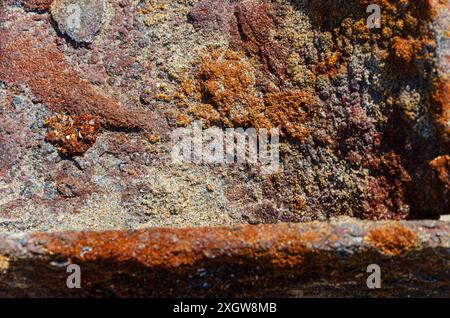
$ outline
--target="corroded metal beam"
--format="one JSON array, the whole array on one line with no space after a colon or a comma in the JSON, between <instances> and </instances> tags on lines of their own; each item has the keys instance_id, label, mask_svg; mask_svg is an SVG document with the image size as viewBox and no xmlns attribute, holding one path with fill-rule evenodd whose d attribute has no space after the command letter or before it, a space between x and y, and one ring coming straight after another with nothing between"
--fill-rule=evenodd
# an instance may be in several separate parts
<instances>
[{"instance_id":1,"label":"corroded metal beam","mask_svg":"<svg viewBox=\"0 0 450 318\"><path fill-rule=\"evenodd\" d=\"M343 223L314 223L247 226L232 228L161 229L128 231L50 233L27 235L2 235L0 242L0 296L152 296L385 296L448 296L450 284L450 223L437 221L371 222L350 221ZM82 273L82 289L70 289L65 285L68 274L65 267L71 263L79 265ZM365 282L369 275L366 271L368 264L378 264L381 269L382 289L369 289Z\"/></svg>"}]
</instances>

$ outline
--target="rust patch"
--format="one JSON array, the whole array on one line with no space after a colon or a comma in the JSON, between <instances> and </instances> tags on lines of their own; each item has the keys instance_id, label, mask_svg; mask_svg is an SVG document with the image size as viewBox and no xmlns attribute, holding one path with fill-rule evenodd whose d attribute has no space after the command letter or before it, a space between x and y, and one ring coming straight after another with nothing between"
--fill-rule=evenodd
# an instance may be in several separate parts
<instances>
[{"instance_id":1,"label":"rust patch","mask_svg":"<svg viewBox=\"0 0 450 318\"><path fill-rule=\"evenodd\" d=\"M378 249L381 253L392 256L402 254L410 251L415 249L419 247L419 238L414 232L400 224L396 224L392 225L386 225L382 226L372 229L369 233L365 238L369 243L369 244Z\"/></svg>"},{"instance_id":2,"label":"rust patch","mask_svg":"<svg viewBox=\"0 0 450 318\"><path fill-rule=\"evenodd\" d=\"M270 260L271 266L278 268L292 268L302 263L313 246L333 237L328 227L322 227L318 224L311 224L311 228L304 231L294 231L289 224L272 225L246 226L234 228L203 228L170 230L172 229L141 230L132 232L118 231L82 233L70 233L64 234L70 240L60 240L54 236L43 234L36 235L38 239L47 242L47 251L53 254L85 261L104 259L114 259L122 261L133 259L146 266L171 268L186 265L192 265L203 259L214 259L214 255L235 255L229 262L237 264L253 259L264 264ZM82 253L87 247L91 247L92 251L88 253Z\"/></svg>"},{"instance_id":3,"label":"rust patch","mask_svg":"<svg viewBox=\"0 0 450 318\"><path fill-rule=\"evenodd\" d=\"M23 6L26 11L36 11L40 12L47 11L50 9L51 4L53 0L22 0L21 2Z\"/></svg>"},{"instance_id":4,"label":"rust patch","mask_svg":"<svg viewBox=\"0 0 450 318\"><path fill-rule=\"evenodd\" d=\"M14 292L20 291L22 280L14 280L17 275L29 278L29 283L40 288L46 294L53 293L90 296L143 297L230 296L260 297L264 295L288 296L290 288L303 289L309 286L317 294L323 284L336 287L341 296L346 286L350 285L351 295L360 296L361 290L366 290L365 272L368 261L378 263L385 271L383 292L379 294L368 293L367 296L392 295L410 294L415 289L426 295L423 289L412 288L411 282L425 282L423 278L431 275L437 278L430 289L441 295L447 288L448 275L445 264L448 260L448 248L449 238L440 234L449 232L448 222L388 222L378 223L352 221L348 223L322 223L284 224L212 228L174 229L156 228L133 231L47 233L29 235L22 239L27 244L15 244L6 236L0 238L0 254L10 257L10 268L3 281L11 281ZM83 288L75 290L67 289L64 283L67 276L64 266L59 269L48 265L61 262L76 263L83 267ZM376 253L387 248L382 244L387 239L389 244L388 251L401 251L396 254ZM402 253L409 246L417 247L413 253ZM362 239L367 234L376 241ZM405 288L399 292L400 282L405 284Z\"/></svg>"},{"instance_id":5,"label":"rust patch","mask_svg":"<svg viewBox=\"0 0 450 318\"><path fill-rule=\"evenodd\" d=\"M70 157L82 155L93 145L96 140L99 127L99 119L93 116L85 115L76 116L72 117L59 114L49 118L45 122L45 126L49 127L50 131L46 135L45 140L53 144L62 155Z\"/></svg>"},{"instance_id":6,"label":"rust patch","mask_svg":"<svg viewBox=\"0 0 450 318\"><path fill-rule=\"evenodd\" d=\"M436 174L439 181L444 185L447 190L450 184L450 178L449 174L450 170L450 155L444 155L438 157L434 159L430 162L430 165Z\"/></svg>"},{"instance_id":7,"label":"rust patch","mask_svg":"<svg viewBox=\"0 0 450 318\"><path fill-rule=\"evenodd\" d=\"M114 99L96 90L86 81L80 78L75 71L67 63L64 56L58 49L55 43L49 41L42 35L36 35L22 34L18 36L6 30L1 30L2 38L0 45L0 69L1 79L13 84L25 84L30 87L34 95L38 100L43 102L54 111L74 115L87 114L93 116L97 116L102 119L102 124L110 127L132 129L143 129L149 131L149 114L142 110L131 111L126 109Z\"/></svg>"},{"instance_id":8,"label":"rust patch","mask_svg":"<svg viewBox=\"0 0 450 318\"><path fill-rule=\"evenodd\" d=\"M280 128L282 135L301 141L309 135L309 131L306 127L306 121L310 121L315 118L317 100L310 93L299 90L289 90L277 93L268 93L261 97L257 91L253 67L242 53L229 50L223 52L212 50L200 58L194 70L194 74L181 79L181 91L173 96L181 112L203 120L206 125L221 123L228 127Z\"/></svg>"},{"instance_id":9,"label":"rust patch","mask_svg":"<svg viewBox=\"0 0 450 318\"><path fill-rule=\"evenodd\" d=\"M435 200L441 204L443 213L448 213L448 210L450 198L449 194L450 182L450 155L443 155L436 158L429 162L432 172L432 177L430 181L430 187L434 190Z\"/></svg>"}]
</instances>

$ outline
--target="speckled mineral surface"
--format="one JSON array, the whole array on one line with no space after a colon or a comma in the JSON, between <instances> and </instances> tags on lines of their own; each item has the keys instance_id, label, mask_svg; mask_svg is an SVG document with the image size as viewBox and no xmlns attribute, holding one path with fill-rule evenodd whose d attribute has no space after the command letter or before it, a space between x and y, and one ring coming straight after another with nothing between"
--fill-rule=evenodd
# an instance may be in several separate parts
<instances>
[{"instance_id":1,"label":"speckled mineral surface","mask_svg":"<svg viewBox=\"0 0 450 318\"><path fill-rule=\"evenodd\" d=\"M328 220L344 216L371 220L390 219L436 219L449 212L449 156L448 5L446 1L382 1L381 28L367 28L369 0L274 0L270 1L254 0L143 0L5 0L0 3L0 231L25 232L71 230L132 229L157 226L188 227ZM263 174L258 164L249 163L215 164L197 163L173 164L171 133L178 128L189 126L199 120L204 128L280 129L280 166L274 174Z\"/></svg>"},{"instance_id":2,"label":"speckled mineral surface","mask_svg":"<svg viewBox=\"0 0 450 318\"><path fill-rule=\"evenodd\" d=\"M104 14L104 0L53 0L50 10L52 17L57 24L60 31L70 37L73 41L80 42L91 42L96 33L100 30L101 25Z\"/></svg>"}]
</instances>

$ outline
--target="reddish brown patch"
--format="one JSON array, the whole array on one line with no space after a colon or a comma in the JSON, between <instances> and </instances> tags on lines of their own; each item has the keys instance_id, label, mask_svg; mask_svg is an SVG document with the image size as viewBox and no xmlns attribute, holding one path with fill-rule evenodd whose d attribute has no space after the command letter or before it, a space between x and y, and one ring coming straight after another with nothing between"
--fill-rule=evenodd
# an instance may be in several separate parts
<instances>
[{"instance_id":1,"label":"reddish brown patch","mask_svg":"<svg viewBox=\"0 0 450 318\"><path fill-rule=\"evenodd\" d=\"M91 195L95 192L98 192L99 190L89 182L89 177L83 176L79 176L75 177L67 173L65 169L62 169L61 173L57 174L54 179L56 189L60 195L64 198L74 198L76 197L81 198L85 198Z\"/></svg>"},{"instance_id":2,"label":"reddish brown patch","mask_svg":"<svg viewBox=\"0 0 450 318\"><path fill-rule=\"evenodd\" d=\"M272 204L268 201L264 201L266 202L254 204L250 204L244 207L243 215L244 219L246 219L249 224L273 224L278 222L279 215L277 210L273 208Z\"/></svg>"},{"instance_id":3,"label":"reddish brown patch","mask_svg":"<svg viewBox=\"0 0 450 318\"><path fill-rule=\"evenodd\" d=\"M101 118L103 123L107 126L119 128L138 129L146 129L149 125L149 115L142 110L132 111L126 109L113 98L105 95L95 89L86 81L80 78L75 71L67 63L64 56L58 49L55 43L51 42L41 34L34 36L27 34L18 35L7 30L1 30L2 38L0 45L0 69L1 79L14 84L25 84L30 87L35 97L50 107L53 111L75 115L87 114Z\"/></svg>"},{"instance_id":4,"label":"reddish brown patch","mask_svg":"<svg viewBox=\"0 0 450 318\"><path fill-rule=\"evenodd\" d=\"M433 172L432 177L430 184L430 188L434 189L434 193L436 197L436 201L442 206L442 212L446 213L450 212L449 209L450 198L449 194L450 182L450 155L444 155L436 158L432 160L429 164Z\"/></svg>"},{"instance_id":5,"label":"reddish brown patch","mask_svg":"<svg viewBox=\"0 0 450 318\"><path fill-rule=\"evenodd\" d=\"M240 201L245 203L248 202L252 201L251 197L251 193L246 187L239 183L233 183L226 187L225 186L224 192L225 196L229 201L233 202Z\"/></svg>"},{"instance_id":6,"label":"reddish brown patch","mask_svg":"<svg viewBox=\"0 0 450 318\"><path fill-rule=\"evenodd\" d=\"M435 172L439 181L442 182L448 189L450 182L450 178L449 174L450 170L450 155L444 155L436 158L431 161L430 164L431 167Z\"/></svg>"},{"instance_id":7,"label":"reddish brown patch","mask_svg":"<svg viewBox=\"0 0 450 318\"><path fill-rule=\"evenodd\" d=\"M46 135L45 140L53 144L62 155L71 157L84 154L94 143L96 140L97 134L99 127L99 122L98 118L88 115L84 115L72 117L63 115L56 115L46 120L45 125L51 129Z\"/></svg>"},{"instance_id":8,"label":"reddish brown patch","mask_svg":"<svg viewBox=\"0 0 450 318\"><path fill-rule=\"evenodd\" d=\"M287 52L286 48L274 39L273 34L278 23L271 4L263 1L246 1L230 2L222 0L204 0L197 3L190 15L192 21L195 27L217 30L229 35L231 48L236 51L243 51L249 56L254 57L261 63L264 71L273 73L281 80L286 78L285 60L287 57Z\"/></svg>"},{"instance_id":9,"label":"reddish brown patch","mask_svg":"<svg viewBox=\"0 0 450 318\"><path fill-rule=\"evenodd\" d=\"M438 128L440 132L440 137L442 144L444 150L448 152L450 149L450 128L448 124L450 121L450 81L440 81L435 81L432 96L432 100L434 104L433 114L434 114Z\"/></svg>"},{"instance_id":10,"label":"reddish brown patch","mask_svg":"<svg viewBox=\"0 0 450 318\"><path fill-rule=\"evenodd\" d=\"M362 194L363 198L361 208L361 217L367 219L373 220L382 219L403 219L407 217L409 212L408 205L407 194L412 185L412 178L403 165L402 161L400 156L394 152L391 151L381 156L373 159L368 163L372 176L367 187Z\"/></svg>"},{"instance_id":11,"label":"reddish brown patch","mask_svg":"<svg viewBox=\"0 0 450 318\"><path fill-rule=\"evenodd\" d=\"M49 10L52 2L54 0L22 0L21 2L25 10L30 11L38 11L40 12Z\"/></svg>"},{"instance_id":12,"label":"reddish brown patch","mask_svg":"<svg viewBox=\"0 0 450 318\"><path fill-rule=\"evenodd\" d=\"M220 122L229 127L279 128L282 135L301 141L309 135L309 131L306 127L306 122L312 120L317 110L317 102L314 96L299 90L290 90L278 93L268 93L261 97L258 93L254 76L254 68L241 52L228 50L224 52L212 50L207 54L203 55L197 63L193 75L183 79L180 85L182 90L174 95L180 110L199 119L203 119L206 125L216 124Z\"/></svg>"},{"instance_id":13,"label":"reddish brown patch","mask_svg":"<svg viewBox=\"0 0 450 318\"><path fill-rule=\"evenodd\" d=\"M235 8L235 18L236 24L231 26L235 33L234 43L230 43L237 49L242 48L252 56L257 56L266 70L270 71L282 79L286 78L285 61L287 55L286 50L272 38L272 33L276 26L276 20L272 13L272 9L269 3L258 1L244 1L237 4Z\"/></svg>"}]
</instances>

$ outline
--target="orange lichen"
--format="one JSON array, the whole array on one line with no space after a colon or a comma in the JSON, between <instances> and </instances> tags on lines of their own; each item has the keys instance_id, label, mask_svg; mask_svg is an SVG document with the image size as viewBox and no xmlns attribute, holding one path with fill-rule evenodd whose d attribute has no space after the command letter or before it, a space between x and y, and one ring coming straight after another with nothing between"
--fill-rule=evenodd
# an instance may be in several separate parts
<instances>
[{"instance_id":1,"label":"orange lichen","mask_svg":"<svg viewBox=\"0 0 450 318\"><path fill-rule=\"evenodd\" d=\"M40 12L42 11L46 11L50 9L51 4L53 0L21 0L22 4L25 10L30 11L35 10Z\"/></svg>"},{"instance_id":2,"label":"orange lichen","mask_svg":"<svg viewBox=\"0 0 450 318\"><path fill-rule=\"evenodd\" d=\"M289 90L282 92L261 94L257 89L253 66L242 53L229 50L223 52L212 50L200 58L195 67L193 75L185 75L180 85L182 91L173 96L181 112L203 120L205 125L220 124L230 127L279 128L282 135L298 140L303 140L309 133L305 122L311 119L315 112L314 106L315 102L314 97L306 92L297 90Z\"/></svg>"},{"instance_id":3,"label":"orange lichen","mask_svg":"<svg viewBox=\"0 0 450 318\"><path fill-rule=\"evenodd\" d=\"M304 211L307 206L305 201L304 198L298 195L295 195L293 196L287 200L285 200L289 205L290 210L293 211L300 212Z\"/></svg>"},{"instance_id":4,"label":"orange lichen","mask_svg":"<svg viewBox=\"0 0 450 318\"><path fill-rule=\"evenodd\" d=\"M342 58L342 53L338 51L334 52L328 52L327 57L312 65L311 68L314 74L318 75L323 74L327 74L333 77L346 68L347 64Z\"/></svg>"},{"instance_id":5,"label":"orange lichen","mask_svg":"<svg viewBox=\"0 0 450 318\"><path fill-rule=\"evenodd\" d=\"M435 13L429 1L425 0L414 1L404 0L400 1L382 0L377 3L382 8L381 21L381 28L368 28L366 20L368 16L366 12L366 7L374 2L370 0L359 0L349 1L345 4L331 0L312 1L310 13L321 28L332 32L334 39L334 45L330 47L330 51L340 50L343 54L338 58L342 64L349 55L343 48L343 43L349 42L362 44L367 49L378 52L381 57L391 57L391 66L395 66L402 61L402 70L406 66L411 76L416 68L415 62L425 57L424 47L434 45L433 37L430 32L428 24ZM322 72L325 70L326 60L323 60L317 69Z\"/></svg>"},{"instance_id":6,"label":"orange lichen","mask_svg":"<svg viewBox=\"0 0 450 318\"><path fill-rule=\"evenodd\" d=\"M443 184L447 191L450 185L450 174L449 176L450 168L450 155L444 155L436 158L429 162L430 166L436 174L437 175L437 179Z\"/></svg>"},{"instance_id":7,"label":"orange lichen","mask_svg":"<svg viewBox=\"0 0 450 318\"><path fill-rule=\"evenodd\" d=\"M263 106L255 88L255 81L251 64L245 60L243 54L227 50L225 52L215 51L211 51L207 54L203 55L195 71L193 80L194 90L192 97L196 98L196 102L211 105L220 116L224 124L231 127L235 125L242 126L246 126L250 123L252 114L256 112L262 112ZM199 111L195 111L191 112L198 117Z\"/></svg>"},{"instance_id":8,"label":"orange lichen","mask_svg":"<svg viewBox=\"0 0 450 318\"><path fill-rule=\"evenodd\" d=\"M155 143L159 142L161 138L160 134L156 132L157 133L155 133L148 135L148 139L151 143Z\"/></svg>"},{"instance_id":9,"label":"orange lichen","mask_svg":"<svg viewBox=\"0 0 450 318\"><path fill-rule=\"evenodd\" d=\"M315 110L312 106L314 105L314 99L310 94L300 91L286 91L288 92L268 94L264 97L266 107L265 112L267 117L272 125L280 128L287 135L294 139L303 140L310 133L306 123L312 120L315 115Z\"/></svg>"},{"instance_id":10,"label":"orange lichen","mask_svg":"<svg viewBox=\"0 0 450 318\"><path fill-rule=\"evenodd\" d=\"M440 132L440 137L443 143L443 147L446 151L450 151L450 128L448 124L450 120L450 80L445 81L435 80L433 84L433 92L431 98L434 106L432 110L437 126Z\"/></svg>"},{"instance_id":11,"label":"orange lichen","mask_svg":"<svg viewBox=\"0 0 450 318\"><path fill-rule=\"evenodd\" d=\"M86 115L75 116L73 117L59 114L49 118L45 122L45 124L50 130L44 139L54 145L62 155L70 157L84 154L94 143L96 140L98 130L100 125L97 117Z\"/></svg>"},{"instance_id":12,"label":"orange lichen","mask_svg":"<svg viewBox=\"0 0 450 318\"><path fill-rule=\"evenodd\" d=\"M402 254L409 251L413 250L419 247L420 241L418 236L414 232L407 228L399 224L392 225L387 225L378 227L371 230L365 239L369 244L379 250L381 253L392 256Z\"/></svg>"},{"instance_id":13,"label":"orange lichen","mask_svg":"<svg viewBox=\"0 0 450 318\"><path fill-rule=\"evenodd\" d=\"M442 155L435 158L429 162L429 166L431 171L430 176L426 181L427 188L430 189L430 195L427 204L431 201L433 202L433 206L438 212L435 217L437 217L441 214L445 214L449 212L450 196L449 197L450 181L450 155Z\"/></svg>"},{"instance_id":14,"label":"orange lichen","mask_svg":"<svg viewBox=\"0 0 450 318\"><path fill-rule=\"evenodd\" d=\"M416 47L415 49L414 41L410 39L406 39L399 37L394 37L392 40L391 45L391 49L392 47L394 57L400 62L409 63L413 60L413 58L417 52Z\"/></svg>"}]
</instances>

